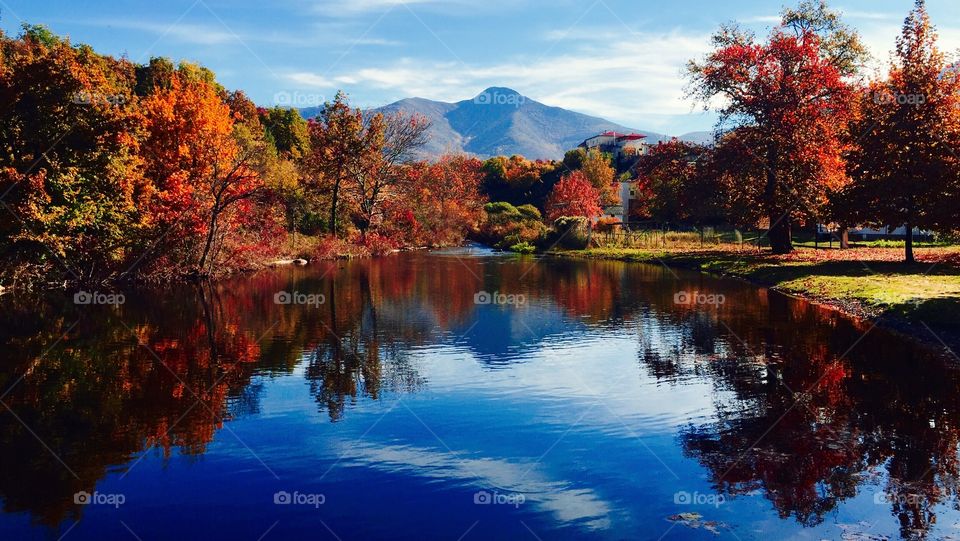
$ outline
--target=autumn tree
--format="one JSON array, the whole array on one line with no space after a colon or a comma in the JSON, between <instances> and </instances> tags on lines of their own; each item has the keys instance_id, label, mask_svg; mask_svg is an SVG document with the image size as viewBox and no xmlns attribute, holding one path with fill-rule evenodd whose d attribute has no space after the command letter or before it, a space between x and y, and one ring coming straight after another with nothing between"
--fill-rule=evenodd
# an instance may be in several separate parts
<instances>
[{"instance_id":1,"label":"autumn tree","mask_svg":"<svg viewBox=\"0 0 960 541\"><path fill-rule=\"evenodd\" d=\"M602 152L597 149L590 149L578 148L565 154L563 165L570 171L581 171L601 195L601 203L603 207L617 205L621 203L616 182L616 169L612 166L610 155Z\"/></svg>"},{"instance_id":2,"label":"autumn tree","mask_svg":"<svg viewBox=\"0 0 960 541\"><path fill-rule=\"evenodd\" d=\"M751 143L742 151L759 157L765 169L762 193L752 204L760 206L769 221L769 237L774 253L786 253L793 250L792 225L798 218L815 218L826 202L826 191L836 189L847 181L842 158L844 130L853 94L836 59L826 54L823 47L824 39L812 29L793 25L788 20L786 25L775 28L766 43L760 43L750 34L735 27L725 27L712 39L716 49L700 62L691 62L688 66L692 95L706 103L721 97L725 105L720 108L721 124L727 129L745 128L755 132L756 137L737 139L741 143Z\"/></svg>"},{"instance_id":3,"label":"autumn tree","mask_svg":"<svg viewBox=\"0 0 960 541\"><path fill-rule=\"evenodd\" d=\"M564 216L592 218L599 216L602 212L600 205L600 193L581 171L575 171L565 177L555 185L546 202L547 218L552 221Z\"/></svg>"},{"instance_id":4,"label":"autumn tree","mask_svg":"<svg viewBox=\"0 0 960 541\"><path fill-rule=\"evenodd\" d=\"M133 64L99 55L88 46L71 44L39 26L25 26L18 40L0 34L0 149L0 195L4 208L0 210L0 249L7 264L18 265L16 279L96 283L114 277L136 251L135 242L141 228L138 217L138 205L145 192L141 170L137 134L139 122L133 90Z\"/></svg>"},{"instance_id":5,"label":"autumn tree","mask_svg":"<svg viewBox=\"0 0 960 541\"><path fill-rule=\"evenodd\" d=\"M344 187L352 179L352 172L349 166L352 157L364 153L364 136L363 113L358 109L351 109L345 93L338 92L333 102L326 103L317 117L310 122L310 152L305 161L306 181L309 189L329 193L328 230L335 235L339 235L341 228L340 214Z\"/></svg>"},{"instance_id":6,"label":"autumn tree","mask_svg":"<svg viewBox=\"0 0 960 541\"><path fill-rule=\"evenodd\" d=\"M264 154L269 151L256 117L233 111L217 88L191 70L180 70L173 78L169 88L158 88L144 100L143 107L148 135L145 155L147 159L146 172L157 188L150 210L155 221L157 242L172 242L180 245L182 261L193 273L209 274L213 263L211 253L222 230L224 215L237 205L254 197L263 187Z\"/></svg>"},{"instance_id":7,"label":"autumn tree","mask_svg":"<svg viewBox=\"0 0 960 541\"><path fill-rule=\"evenodd\" d=\"M294 159L301 159L309 153L310 137L309 126L307 122L296 109L277 107L260 110L260 121L266 131L268 137L279 152Z\"/></svg>"},{"instance_id":8,"label":"autumn tree","mask_svg":"<svg viewBox=\"0 0 960 541\"><path fill-rule=\"evenodd\" d=\"M951 229L957 225L957 180L960 175L957 162L960 155L960 87L955 70L951 69L937 45L937 34L931 23L923 0L919 0L903 25L902 35L897 40L895 61L885 80L873 82L861 99L861 114L854 123L853 132L862 134L850 157L850 171L855 183L842 194L842 207L854 220L895 227L903 225L906 230L905 260L913 263L913 229L919 227Z\"/></svg>"},{"instance_id":9,"label":"autumn tree","mask_svg":"<svg viewBox=\"0 0 960 541\"><path fill-rule=\"evenodd\" d=\"M347 169L349 177L348 192L354 203L354 221L363 238L370 229L382 222L384 202L399 196L399 185L404 181L404 173L401 166L414 158L417 152L427 141L430 122L422 115L410 115L400 112L387 115L379 113L363 123L360 147L353 153L347 155Z\"/></svg>"},{"instance_id":10,"label":"autumn tree","mask_svg":"<svg viewBox=\"0 0 960 541\"><path fill-rule=\"evenodd\" d=\"M802 0L796 8L784 8L781 15L783 26L799 38L808 33L818 35L821 55L844 76L854 76L869 59L869 52L856 31L844 23L838 13L830 9L825 0Z\"/></svg>"},{"instance_id":11,"label":"autumn tree","mask_svg":"<svg viewBox=\"0 0 960 541\"><path fill-rule=\"evenodd\" d=\"M405 179L400 187L401 192L392 207L392 216L384 226L395 229L401 228L414 233L412 241L418 244L437 245L448 245L461 241L468 233L477 231L486 199L480 194L480 185L483 179L482 164L478 159L460 155L447 155L432 163L420 162L404 167ZM397 231L401 236L404 231Z\"/></svg>"},{"instance_id":12,"label":"autumn tree","mask_svg":"<svg viewBox=\"0 0 960 541\"><path fill-rule=\"evenodd\" d=\"M646 213L652 219L661 223L700 222L703 217L700 202L711 198L716 193L700 192L698 160L705 152L704 147L676 139L653 146L648 154L640 157L635 167L637 178L637 190L648 197L643 203Z\"/></svg>"},{"instance_id":13,"label":"autumn tree","mask_svg":"<svg viewBox=\"0 0 960 541\"><path fill-rule=\"evenodd\" d=\"M547 196L565 171L570 171L562 163L539 160L533 161L520 156L497 156L484 162L483 169L486 176L483 183L483 193L492 201L505 201L517 206L531 204L543 210Z\"/></svg>"}]
</instances>

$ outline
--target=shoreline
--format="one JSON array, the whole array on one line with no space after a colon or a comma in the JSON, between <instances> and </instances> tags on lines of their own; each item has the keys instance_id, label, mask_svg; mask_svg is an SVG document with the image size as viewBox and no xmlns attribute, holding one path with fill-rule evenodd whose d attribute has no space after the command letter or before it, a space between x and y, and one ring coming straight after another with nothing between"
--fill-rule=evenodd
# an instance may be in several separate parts
<instances>
[{"instance_id":1,"label":"shoreline","mask_svg":"<svg viewBox=\"0 0 960 541\"><path fill-rule=\"evenodd\" d=\"M960 351L960 319L950 316L960 305L960 299L931 296L904 303L886 305L867 302L855 294L837 295L838 290L819 286L841 278L828 273L810 273L811 281L781 278L790 274L791 268L770 263L765 254L726 252L692 252L676 253L645 250L621 250L590 249L586 250L558 250L546 252L546 256L571 259L618 261L658 265L735 279L822 307L859 321L871 323L880 328L927 347L943 350L960 365L960 359L953 352ZM960 270L944 266L943 271L953 271L948 274L937 274L932 276L960 280ZM938 311L937 317L931 326L923 318ZM869 281L870 277L858 276L854 280ZM803 270L815 270L816 265L811 264ZM944 320L949 321L953 325L937 325ZM926 277L931 275L923 273L918 276ZM924 305L933 305L925 310ZM873 262L859 262L865 265Z\"/></svg>"}]
</instances>

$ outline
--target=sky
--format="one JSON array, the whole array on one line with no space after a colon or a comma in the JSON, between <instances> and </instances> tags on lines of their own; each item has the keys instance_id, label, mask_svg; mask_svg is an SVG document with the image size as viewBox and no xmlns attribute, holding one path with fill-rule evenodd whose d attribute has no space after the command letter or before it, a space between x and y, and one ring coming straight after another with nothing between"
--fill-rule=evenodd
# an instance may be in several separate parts
<instances>
[{"instance_id":1,"label":"sky","mask_svg":"<svg viewBox=\"0 0 960 541\"><path fill-rule=\"evenodd\" d=\"M152 0L0 0L0 29L16 36L22 23L43 24L76 43L87 43L101 53L125 56L140 63L154 56L197 62L215 71L222 85L243 90L260 105L315 106L333 97L339 88L347 92L355 106L374 107L412 96L444 101L468 100L490 86L510 87L533 100L598 116L632 128L676 135L711 129L717 117L685 97L684 65L709 52L709 37L721 23L736 20L762 34L768 33L783 5L780 1L508 0ZM834 0L830 5L844 13L845 20L860 31L880 67L888 58L903 20L912 7L912 0ZM957 0L928 0L929 11L940 32L942 48L953 53L960 50L960 5Z\"/></svg>"}]
</instances>

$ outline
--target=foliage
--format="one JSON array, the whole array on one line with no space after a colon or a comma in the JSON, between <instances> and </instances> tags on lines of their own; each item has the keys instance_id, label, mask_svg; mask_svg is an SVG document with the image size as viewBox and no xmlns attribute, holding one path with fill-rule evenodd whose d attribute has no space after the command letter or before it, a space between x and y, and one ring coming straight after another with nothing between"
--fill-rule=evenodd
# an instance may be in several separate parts
<instances>
[{"instance_id":1,"label":"foliage","mask_svg":"<svg viewBox=\"0 0 960 541\"><path fill-rule=\"evenodd\" d=\"M555 220L563 216L581 216L587 218L593 218L598 216L603 212L600 206L601 200L601 194L590 181L582 171L576 171L562 178L551 192L546 204L546 215L548 219Z\"/></svg>"},{"instance_id":2,"label":"foliage","mask_svg":"<svg viewBox=\"0 0 960 541\"><path fill-rule=\"evenodd\" d=\"M885 80L872 82L861 98L859 114L852 124L852 132L863 140L850 152L848 168L855 183L837 197L836 215L847 223L868 223L898 227L905 224L910 233L905 248L907 261L913 261L912 232L914 227L950 230L960 225L960 214L956 200L960 181L960 84L937 46L937 37L922 0L918 1L916 7L904 24L902 36L897 40L896 61Z\"/></svg>"},{"instance_id":3,"label":"foliage","mask_svg":"<svg viewBox=\"0 0 960 541\"><path fill-rule=\"evenodd\" d=\"M563 162L564 166L570 171L581 171L599 193L601 198L601 206L605 207L619 204L621 203L616 182L616 171L612 165L612 160L611 156L596 149L589 149L579 148L567 153Z\"/></svg>"},{"instance_id":4,"label":"foliage","mask_svg":"<svg viewBox=\"0 0 960 541\"><path fill-rule=\"evenodd\" d=\"M842 157L844 130L851 111L853 92L836 60L823 48L824 38L816 33L816 28L793 24L791 20L773 31L766 43L759 43L749 34L732 27L723 28L714 38L715 50L702 61L689 63L691 94L706 103L721 97L725 105L720 108L722 122L731 123L739 135L725 140L736 146L725 151L739 154L739 159L720 162L735 168L740 162L751 167L747 171L727 170L731 175L743 177L745 191L753 195L749 204L761 208L769 222L771 244L776 252L785 253L792 250L792 223L798 219L814 219L823 212L827 192L841 188L847 181ZM759 175L755 164L763 166Z\"/></svg>"},{"instance_id":5,"label":"foliage","mask_svg":"<svg viewBox=\"0 0 960 541\"><path fill-rule=\"evenodd\" d=\"M0 218L0 252L12 280L56 282L62 280L102 282L136 257L141 226L138 206L150 192L142 173L138 128L140 121L133 92L133 67L129 62L96 55L89 47L73 45L56 37L43 27L26 27L20 39L0 38L0 128L0 195L4 195Z\"/></svg>"},{"instance_id":6,"label":"foliage","mask_svg":"<svg viewBox=\"0 0 960 541\"><path fill-rule=\"evenodd\" d=\"M588 218L581 216L562 216L555 219L553 225L553 232L548 240L551 246L570 249L583 249L588 247L590 224Z\"/></svg>"},{"instance_id":7,"label":"foliage","mask_svg":"<svg viewBox=\"0 0 960 541\"><path fill-rule=\"evenodd\" d=\"M229 91L203 66L155 57L143 66L97 54L88 46L76 46L41 27L25 27L21 36L13 40L0 33L0 100L9 105L0 110L0 195L5 208L0 215L0 279L24 284L95 284L123 280L163 280L204 277L262 265L289 250L298 252L297 234L329 231L349 240L360 248L336 247L344 253L382 254L413 243L458 244L483 221L480 161L452 156L435 164L409 161L424 140L428 124L420 117L365 115L351 107L341 92L310 125L294 109L260 109L241 91Z\"/></svg>"},{"instance_id":8,"label":"foliage","mask_svg":"<svg viewBox=\"0 0 960 541\"><path fill-rule=\"evenodd\" d=\"M518 208L507 202L493 202L485 205L484 210L486 217L478 236L482 240L498 248L506 249L518 244L539 242L545 236L547 228L540 219L539 211L528 205Z\"/></svg>"},{"instance_id":9,"label":"foliage","mask_svg":"<svg viewBox=\"0 0 960 541\"><path fill-rule=\"evenodd\" d=\"M519 156L505 157L501 156L488 159L483 165L485 176L482 190L489 200L509 202L514 205L531 204L542 210L547 197L565 169L562 163L548 161L532 161Z\"/></svg>"},{"instance_id":10,"label":"foliage","mask_svg":"<svg viewBox=\"0 0 960 541\"><path fill-rule=\"evenodd\" d=\"M536 246L526 241L510 246L510 251L521 254L532 254L536 252Z\"/></svg>"},{"instance_id":11,"label":"foliage","mask_svg":"<svg viewBox=\"0 0 960 541\"><path fill-rule=\"evenodd\" d=\"M642 217L660 223L702 223L716 220L721 213L720 191L717 186L710 185L717 177L705 169L707 149L698 145L674 139L656 145L645 155L639 158L636 166L637 180L636 190L643 195L644 205L638 209Z\"/></svg>"},{"instance_id":12,"label":"foliage","mask_svg":"<svg viewBox=\"0 0 960 541\"><path fill-rule=\"evenodd\" d=\"M478 232L483 216L484 201L479 189L483 176L481 162L474 158L457 155L441 157L435 164L422 162L411 164L404 169L405 178L400 186L400 197L390 210L384 228L413 246L443 246L459 244L469 235Z\"/></svg>"}]
</instances>

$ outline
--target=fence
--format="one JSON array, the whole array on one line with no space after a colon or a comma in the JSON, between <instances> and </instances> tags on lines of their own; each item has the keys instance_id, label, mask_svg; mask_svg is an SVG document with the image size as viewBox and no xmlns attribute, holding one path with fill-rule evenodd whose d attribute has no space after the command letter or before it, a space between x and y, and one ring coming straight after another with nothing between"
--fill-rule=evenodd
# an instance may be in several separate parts
<instances>
[{"instance_id":1,"label":"fence","mask_svg":"<svg viewBox=\"0 0 960 541\"><path fill-rule=\"evenodd\" d=\"M702 228L666 226L656 224L631 223L617 225L605 231L595 230L592 234L591 244L598 247L611 248L660 249L700 249L749 250L769 245L765 231L743 231L733 228L706 227Z\"/></svg>"}]
</instances>

